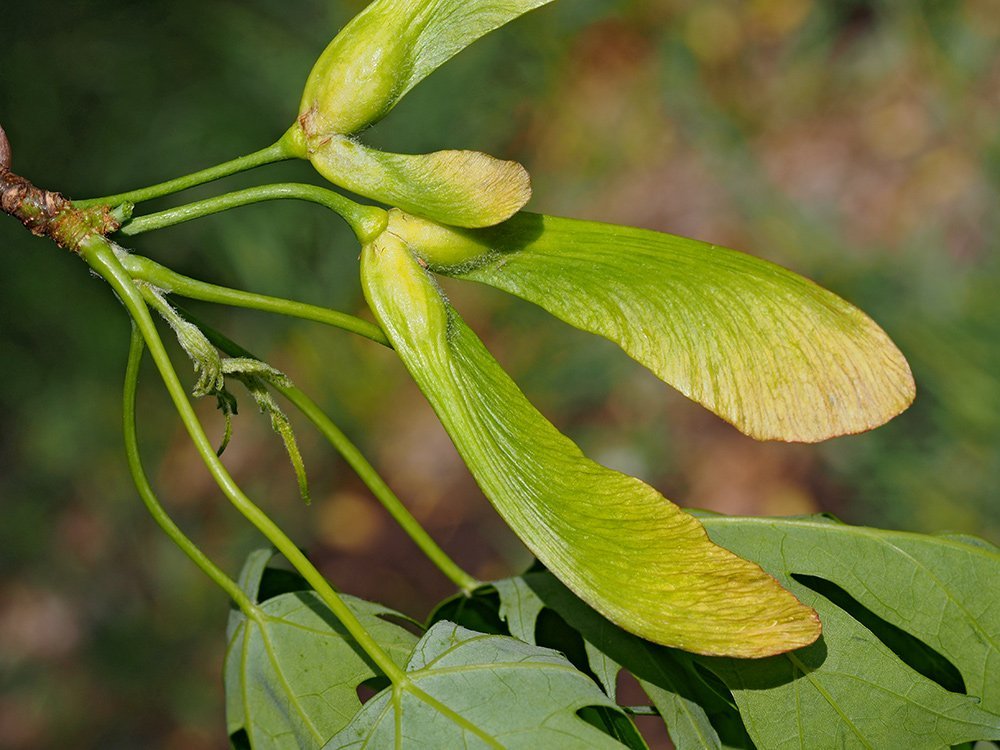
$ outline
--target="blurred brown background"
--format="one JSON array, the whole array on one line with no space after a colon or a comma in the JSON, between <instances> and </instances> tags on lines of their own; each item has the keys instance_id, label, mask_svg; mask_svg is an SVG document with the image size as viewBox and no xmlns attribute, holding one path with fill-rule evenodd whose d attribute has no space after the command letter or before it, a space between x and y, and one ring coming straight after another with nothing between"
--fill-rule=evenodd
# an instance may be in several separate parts
<instances>
[{"instance_id":1,"label":"blurred brown background","mask_svg":"<svg viewBox=\"0 0 1000 750\"><path fill-rule=\"evenodd\" d=\"M1000 217L1000 10L994 0L746 0L560 0L475 44L418 87L367 139L393 150L475 147L524 162L534 176L533 210L660 229L746 250L802 272L867 310L895 338L914 368L920 392L914 408L877 432L811 446L754 443L666 387L606 342L570 329L535 308L483 287L450 284L453 301L543 412L596 459L646 479L679 503L731 513L779 515L830 511L851 522L921 531L958 530L1000 541L996 487L1000 482ZM149 521L127 478L120 437L120 388L129 326L119 305L79 262L0 219L0 503L0 748L60 748L224 748L221 687L226 601ZM90 197L159 181L265 146L290 124L311 63L342 23L364 3L329 0L5 3L0 15L0 118L12 141L16 171L72 197ZM486 579L518 571L529 559L476 489L426 404L389 351L341 332L267 316L191 305L199 314L285 371L330 411L432 533L471 572ZM449 590L332 451L294 416L316 499L304 508L279 443L245 397L226 460L246 488L341 587L421 618ZM137 238L133 249L199 278L358 312L357 245L335 217L315 206L267 204ZM151 474L180 524L231 572L261 540L225 503L200 466L150 369L142 385L141 429ZM306 163L271 167L190 192L192 198L265 181L320 181ZM211 430L222 432L213 404L200 405Z\"/></svg>"}]
</instances>

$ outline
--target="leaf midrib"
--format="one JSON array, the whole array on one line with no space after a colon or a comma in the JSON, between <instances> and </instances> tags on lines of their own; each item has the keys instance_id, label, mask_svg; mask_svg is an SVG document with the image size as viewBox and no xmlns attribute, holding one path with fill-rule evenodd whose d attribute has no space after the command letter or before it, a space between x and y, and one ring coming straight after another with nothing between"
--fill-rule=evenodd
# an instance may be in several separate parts
<instances>
[{"instance_id":1,"label":"leaf midrib","mask_svg":"<svg viewBox=\"0 0 1000 750\"><path fill-rule=\"evenodd\" d=\"M301 705L299 697L293 690L285 675L284 670L279 667L280 662L274 650L272 641L264 625L264 621L277 619L265 615L259 618L253 618L253 622L259 630L270 662L284 690L285 695L290 699L290 704L294 706L301 719L319 743L324 742L324 738ZM245 667L249 638L246 638L244 649L244 665Z\"/></svg>"}]
</instances>

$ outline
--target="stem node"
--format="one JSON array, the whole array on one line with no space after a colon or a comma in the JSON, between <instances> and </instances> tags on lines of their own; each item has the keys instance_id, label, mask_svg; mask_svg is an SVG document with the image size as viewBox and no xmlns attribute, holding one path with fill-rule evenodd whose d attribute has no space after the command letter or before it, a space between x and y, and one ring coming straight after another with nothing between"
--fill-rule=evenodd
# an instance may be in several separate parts
<instances>
[{"instance_id":1,"label":"stem node","mask_svg":"<svg viewBox=\"0 0 1000 750\"><path fill-rule=\"evenodd\" d=\"M16 218L34 235L49 237L60 246L78 254L85 239L91 235L106 236L118 230L122 222L113 211L107 207L79 208L59 193L36 187L32 182L10 170L12 159L10 144L4 131L0 126L0 210Z\"/></svg>"}]
</instances>

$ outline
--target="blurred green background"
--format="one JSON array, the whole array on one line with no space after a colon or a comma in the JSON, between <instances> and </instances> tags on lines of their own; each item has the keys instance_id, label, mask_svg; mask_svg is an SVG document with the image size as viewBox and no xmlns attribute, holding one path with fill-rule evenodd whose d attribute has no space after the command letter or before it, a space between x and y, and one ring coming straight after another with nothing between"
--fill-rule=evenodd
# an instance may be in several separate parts
<instances>
[{"instance_id":1,"label":"blurred green background","mask_svg":"<svg viewBox=\"0 0 1000 750\"><path fill-rule=\"evenodd\" d=\"M534 176L533 210L660 229L746 250L802 272L867 310L894 338L912 363L920 395L911 410L876 432L813 446L755 443L662 385L608 343L568 329L535 308L486 288L451 284L448 293L537 405L596 459L645 478L681 504L737 513L784 515L828 510L851 522L921 531L958 530L1000 541L1000 263L1000 14L992 0L745 0L562 0L480 41L419 86L367 138L395 151L477 148L524 162ZM127 479L120 437L120 389L129 325L117 301L78 260L0 219L0 420L0 748L225 748L221 680L226 602L150 522ZM144 2L5 2L0 13L0 118L13 144L15 169L40 185L81 199L149 184L268 145L292 122L310 65L341 24L365 3L342 0L148 0ZM288 373L332 413L443 545L476 576L495 577L515 571L529 559L471 482L444 434L390 352L344 333L256 314L191 305L200 315ZM247 489L342 588L421 617L450 587L414 550L341 462L297 419L315 500L304 508L279 443L246 397L226 460ZM336 217L315 206L268 203L135 239L132 248L198 278L358 312L357 245ZM229 509L194 456L151 370L141 385L141 430L151 475L182 526L232 572L261 539ZM265 181L320 181L306 163L270 167L190 192L192 198ZM200 405L210 430L222 431L212 404Z\"/></svg>"}]
</instances>

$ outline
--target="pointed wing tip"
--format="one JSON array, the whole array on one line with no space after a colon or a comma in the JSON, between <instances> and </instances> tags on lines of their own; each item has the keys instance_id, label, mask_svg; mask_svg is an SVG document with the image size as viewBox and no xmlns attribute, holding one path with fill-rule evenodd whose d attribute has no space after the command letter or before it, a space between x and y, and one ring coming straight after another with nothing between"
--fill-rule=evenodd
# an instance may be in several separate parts
<instances>
[{"instance_id":1,"label":"pointed wing tip","mask_svg":"<svg viewBox=\"0 0 1000 750\"><path fill-rule=\"evenodd\" d=\"M757 659L780 655L813 645L819 640L822 634L822 625L817 611L800 603L802 611L800 618L788 624L787 631L777 636L770 634L765 637L751 640L730 652L722 655L733 657Z\"/></svg>"},{"instance_id":2,"label":"pointed wing tip","mask_svg":"<svg viewBox=\"0 0 1000 750\"><path fill-rule=\"evenodd\" d=\"M768 626L713 641L702 640L700 643L679 645L675 643L663 644L707 656L746 659L758 659L776 656L814 645L822 636L822 624L816 611L800 602L791 593L784 590L790 597L795 598L794 612L785 615Z\"/></svg>"}]
</instances>

